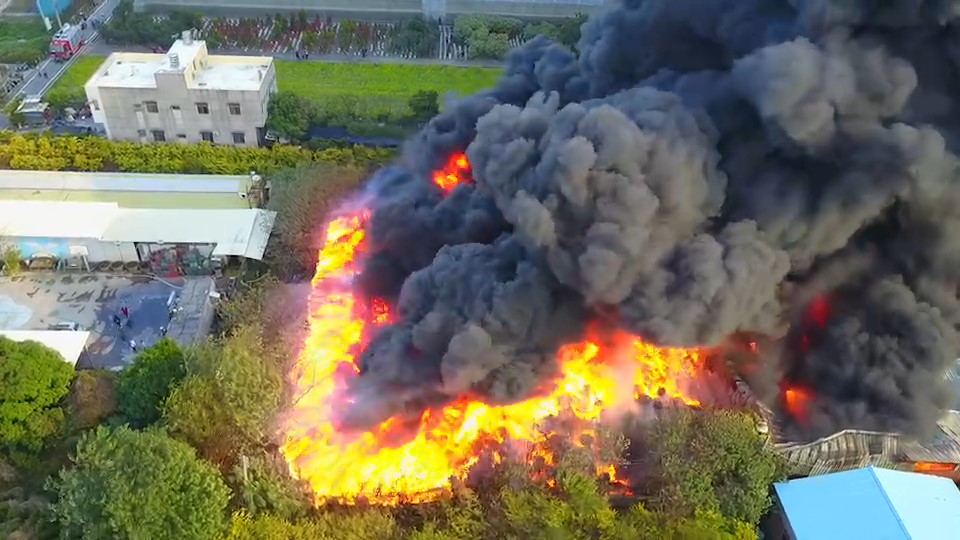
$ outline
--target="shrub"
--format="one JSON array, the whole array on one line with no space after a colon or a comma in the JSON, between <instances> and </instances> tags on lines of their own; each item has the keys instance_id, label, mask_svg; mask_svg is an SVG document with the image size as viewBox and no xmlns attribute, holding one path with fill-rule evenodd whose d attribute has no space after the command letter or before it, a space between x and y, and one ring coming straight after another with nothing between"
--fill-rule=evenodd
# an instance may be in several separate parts
<instances>
[{"instance_id":1,"label":"shrub","mask_svg":"<svg viewBox=\"0 0 960 540\"><path fill-rule=\"evenodd\" d=\"M211 145L207 143L195 144L144 144L128 142L114 142L96 137L16 135L0 141L0 168L27 170L62 170L92 172L110 172L220 174L246 174L250 172L269 173L311 162L354 166L367 169L381 166L394 157L395 151L357 146L313 151L293 146L278 145L271 148L253 148Z\"/></svg>"}]
</instances>

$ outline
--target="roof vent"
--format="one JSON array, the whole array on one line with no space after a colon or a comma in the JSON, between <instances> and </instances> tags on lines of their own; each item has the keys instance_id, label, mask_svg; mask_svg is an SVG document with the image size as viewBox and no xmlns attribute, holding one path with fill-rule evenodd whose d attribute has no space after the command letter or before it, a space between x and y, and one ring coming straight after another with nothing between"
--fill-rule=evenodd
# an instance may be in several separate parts
<instances>
[{"instance_id":1,"label":"roof vent","mask_svg":"<svg viewBox=\"0 0 960 540\"><path fill-rule=\"evenodd\" d=\"M179 61L179 57L177 53L169 53L168 58L170 63L170 67L174 69L179 69L180 65Z\"/></svg>"},{"instance_id":2,"label":"roof vent","mask_svg":"<svg viewBox=\"0 0 960 540\"><path fill-rule=\"evenodd\" d=\"M181 33L182 40L185 45L191 45L193 40L192 30L186 30Z\"/></svg>"},{"instance_id":3,"label":"roof vent","mask_svg":"<svg viewBox=\"0 0 960 540\"><path fill-rule=\"evenodd\" d=\"M262 83L263 77L263 71L259 69L257 70L258 74L258 81L261 81Z\"/></svg>"}]
</instances>

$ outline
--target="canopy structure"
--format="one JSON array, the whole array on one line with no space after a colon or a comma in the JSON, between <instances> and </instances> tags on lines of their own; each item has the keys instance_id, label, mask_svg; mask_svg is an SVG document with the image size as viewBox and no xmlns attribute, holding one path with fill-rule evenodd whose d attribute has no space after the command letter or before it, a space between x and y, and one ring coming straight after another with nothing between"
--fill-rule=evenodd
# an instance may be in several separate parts
<instances>
[{"instance_id":1,"label":"canopy structure","mask_svg":"<svg viewBox=\"0 0 960 540\"><path fill-rule=\"evenodd\" d=\"M50 201L0 201L0 237L21 238L62 238L93 239L106 242L169 244L215 244L213 255L231 255L260 260L263 256L276 216L275 212L257 209L170 210L120 208L116 203L85 203Z\"/></svg>"}]
</instances>

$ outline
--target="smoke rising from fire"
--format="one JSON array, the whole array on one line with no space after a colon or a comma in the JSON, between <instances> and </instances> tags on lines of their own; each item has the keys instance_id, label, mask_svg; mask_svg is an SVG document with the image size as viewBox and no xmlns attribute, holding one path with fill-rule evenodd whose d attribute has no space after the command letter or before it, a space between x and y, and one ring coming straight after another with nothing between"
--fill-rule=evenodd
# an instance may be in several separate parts
<instances>
[{"instance_id":1,"label":"smoke rising from fire","mask_svg":"<svg viewBox=\"0 0 960 540\"><path fill-rule=\"evenodd\" d=\"M785 390L802 387L806 412L783 416L793 435L808 437L851 428L924 432L951 399L942 374L960 352L957 283L960 279L960 190L957 185L957 116L960 4L946 1L626 0L585 23L577 55L540 37L511 54L504 77L495 89L451 104L406 146L402 163L375 175L369 228L369 258L357 280L366 294L395 304L396 322L377 335L358 359L360 374L347 392L356 398L341 418L343 426L367 429L405 410L411 414L467 396L493 403L511 403L542 391L556 374L555 353L562 344L580 341L588 323L597 322L662 346L705 347L719 345L743 332L766 337L758 351L763 368L744 375L758 391L786 412ZM432 178L453 156L465 150L473 178L446 193ZM826 316L811 317L811 306L827 303Z\"/></svg>"}]
</instances>

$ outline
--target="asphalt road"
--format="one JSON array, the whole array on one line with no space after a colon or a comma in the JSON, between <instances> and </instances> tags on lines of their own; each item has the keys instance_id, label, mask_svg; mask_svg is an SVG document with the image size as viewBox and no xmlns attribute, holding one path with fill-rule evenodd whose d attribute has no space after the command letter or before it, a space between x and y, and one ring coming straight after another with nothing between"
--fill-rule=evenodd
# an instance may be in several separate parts
<instances>
[{"instance_id":1,"label":"asphalt road","mask_svg":"<svg viewBox=\"0 0 960 540\"><path fill-rule=\"evenodd\" d=\"M34 71L11 97L11 101L22 95L29 95L44 94L68 68L72 62L57 63L48 58L40 63ZM102 0L92 13L88 14L89 19L99 19L104 21L111 17L114 9L119 4L119 0ZM85 47L90 46L99 38L99 32L93 29L89 24L86 30L81 32L86 43ZM82 47L81 53L85 52Z\"/></svg>"}]
</instances>

